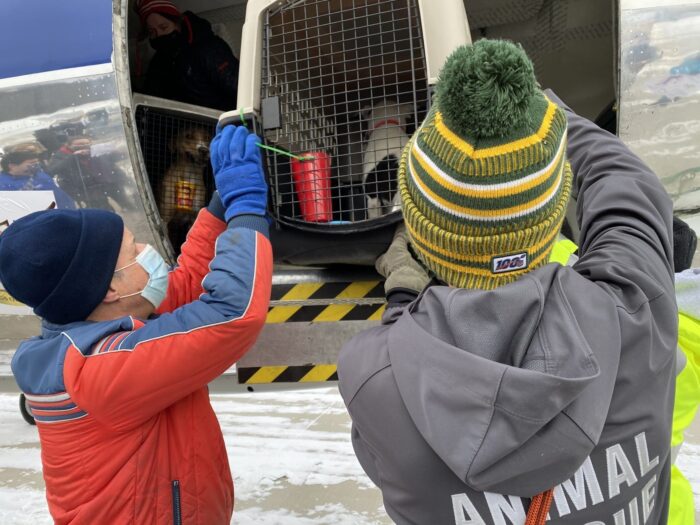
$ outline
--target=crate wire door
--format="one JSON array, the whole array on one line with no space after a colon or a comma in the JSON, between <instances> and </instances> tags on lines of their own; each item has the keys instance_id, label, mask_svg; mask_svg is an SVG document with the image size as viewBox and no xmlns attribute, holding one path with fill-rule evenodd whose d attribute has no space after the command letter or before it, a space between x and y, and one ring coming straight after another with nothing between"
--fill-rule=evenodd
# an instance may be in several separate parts
<instances>
[{"instance_id":1,"label":"crate wire door","mask_svg":"<svg viewBox=\"0 0 700 525\"><path fill-rule=\"evenodd\" d=\"M141 147L148 176L162 220L175 253L179 253L180 248L199 210L206 205L214 190L214 185L208 147L215 132L216 120L208 117L181 112L168 108L144 105L137 105L135 112L135 117Z\"/></svg>"},{"instance_id":2,"label":"crate wire door","mask_svg":"<svg viewBox=\"0 0 700 525\"><path fill-rule=\"evenodd\" d=\"M264 17L262 68L261 76L262 125L266 142L298 154L321 152L331 160L330 179L332 216L331 227L339 223L369 223L396 208L391 205L396 195L396 170L401 149L417 123L421 121L429 104L429 94L424 46L418 8L416 0L288 0L268 9ZM272 193L272 213L285 224L308 223L300 205L300 188L293 182L292 167L288 158L266 150L265 154ZM385 204L379 210L371 208L370 195ZM274 118L269 118L264 108L277 107ZM328 221L314 222L318 228L328 228ZM311 197L327 200L327 194Z\"/></svg>"}]
</instances>

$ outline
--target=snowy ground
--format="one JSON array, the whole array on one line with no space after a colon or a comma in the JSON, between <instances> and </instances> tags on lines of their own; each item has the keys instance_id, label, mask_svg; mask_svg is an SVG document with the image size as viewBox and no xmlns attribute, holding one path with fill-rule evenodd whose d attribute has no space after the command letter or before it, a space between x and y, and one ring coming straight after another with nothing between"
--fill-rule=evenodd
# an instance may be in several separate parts
<instances>
[{"instance_id":1,"label":"snowy ground","mask_svg":"<svg viewBox=\"0 0 700 525\"><path fill-rule=\"evenodd\" d=\"M236 487L236 509L233 521L238 525L382 525L392 523L384 514L379 493L365 476L356 461L349 439L349 420L336 388L317 390L213 396L213 402L224 431ZM22 420L17 407L18 395L1 394L0 402L0 525L39 525L51 523L44 497L37 431ZM700 430L692 435L693 444L686 444L678 460L683 471L690 477L696 495L696 508L700 509Z\"/></svg>"},{"instance_id":2,"label":"snowy ground","mask_svg":"<svg viewBox=\"0 0 700 525\"><path fill-rule=\"evenodd\" d=\"M381 525L393 523L385 516L379 492L365 476L355 458L349 438L350 424L342 401L335 388L316 390L211 396L224 433L234 479L236 505L233 522L240 525ZM18 411L18 395L2 394L0 400L0 525L42 525L51 523L44 495L37 429L26 424Z\"/></svg>"}]
</instances>

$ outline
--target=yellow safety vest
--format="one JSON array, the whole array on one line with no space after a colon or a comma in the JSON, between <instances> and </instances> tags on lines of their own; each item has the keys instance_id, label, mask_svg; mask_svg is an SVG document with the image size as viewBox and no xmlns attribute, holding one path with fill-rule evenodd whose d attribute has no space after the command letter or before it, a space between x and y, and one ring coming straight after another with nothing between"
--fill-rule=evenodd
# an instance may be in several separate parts
<instances>
[{"instance_id":1,"label":"yellow safety vest","mask_svg":"<svg viewBox=\"0 0 700 525\"><path fill-rule=\"evenodd\" d=\"M672 426L672 432L671 443L672 447L679 447L683 441L683 434L692 422L700 404L700 320L679 312L679 336L678 343L679 347L686 357L686 364L682 371L677 375ZM691 485L677 467L673 464L671 474L671 488L668 525L695 525L695 518L694 498Z\"/></svg>"},{"instance_id":2,"label":"yellow safety vest","mask_svg":"<svg viewBox=\"0 0 700 525\"><path fill-rule=\"evenodd\" d=\"M549 263L556 262L564 266L568 264L571 257L578 250L578 246L570 240L560 235L554 245L550 254Z\"/></svg>"}]
</instances>

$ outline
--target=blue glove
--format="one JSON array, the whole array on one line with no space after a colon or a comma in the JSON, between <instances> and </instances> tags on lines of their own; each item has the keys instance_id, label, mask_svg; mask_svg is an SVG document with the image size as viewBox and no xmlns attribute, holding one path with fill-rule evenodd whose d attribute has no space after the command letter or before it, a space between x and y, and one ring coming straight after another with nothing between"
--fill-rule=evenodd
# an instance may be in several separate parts
<instances>
[{"instance_id":1,"label":"blue glove","mask_svg":"<svg viewBox=\"0 0 700 525\"><path fill-rule=\"evenodd\" d=\"M212 141L210 147L210 154L212 166L214 172L215 184L225 208L225 218L227 222L239 215L254 215L265 216L267 209L267 184L264 178L261 155L257 143L262 142L258 136L249 132L245 127L229 125L219 131Z\"/></svg>"}]
</instances>

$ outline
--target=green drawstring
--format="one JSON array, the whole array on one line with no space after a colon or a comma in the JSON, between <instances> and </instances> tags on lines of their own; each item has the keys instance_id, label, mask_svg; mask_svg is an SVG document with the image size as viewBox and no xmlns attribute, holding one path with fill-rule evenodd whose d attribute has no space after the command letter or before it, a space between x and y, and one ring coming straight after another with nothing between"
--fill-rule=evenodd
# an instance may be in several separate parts
<instances>
[{"instance_id":1,"label":"green drawstring","mask_svg":"<svg viewBox=\"0 0 700 525\"><path fill-rule=\"evenodd\" d=\"M296 155L282 149L266 145L261 143L257 143L258 147L265 149L293 158L300 161L305 161L314 160L317 158L314 156L302 156Z\"/></svg>"}]
</instances>

